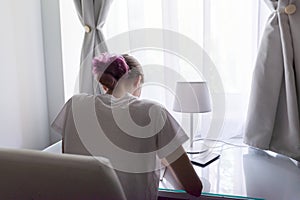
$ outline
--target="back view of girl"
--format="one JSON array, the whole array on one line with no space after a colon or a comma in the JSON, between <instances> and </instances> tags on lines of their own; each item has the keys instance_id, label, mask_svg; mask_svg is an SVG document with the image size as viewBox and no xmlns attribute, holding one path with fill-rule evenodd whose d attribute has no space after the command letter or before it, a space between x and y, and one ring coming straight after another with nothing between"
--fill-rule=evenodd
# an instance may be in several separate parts
<instances>
[{"instance_id":1,"label":"back view of girl","mask_svg":"<svg viewBox=\"0 0 300 200\"><path fill-rule=\"evenodd\" d=\"M200 196L202 189L202 184L194 170L185 152L181 146L188 138L181 127L166 109L159 104L151 101L137 99L141 93L141 86L144 81L144 77L141 66L134 57L127 55L113 55L105 53L97 57L93 61L93 71L97 79L103 86L107 94L95 95L89 95L83 94L73 96L64 106L52 124L53 128L62 135L63 141L63 153L99 156L105 157L109 159L119 178L127 199L157 199L157 195L159 183L159 168L161 161L168 164L175 178L184 188L189 193L195 196Z\"/></svg>"}]
</instances>

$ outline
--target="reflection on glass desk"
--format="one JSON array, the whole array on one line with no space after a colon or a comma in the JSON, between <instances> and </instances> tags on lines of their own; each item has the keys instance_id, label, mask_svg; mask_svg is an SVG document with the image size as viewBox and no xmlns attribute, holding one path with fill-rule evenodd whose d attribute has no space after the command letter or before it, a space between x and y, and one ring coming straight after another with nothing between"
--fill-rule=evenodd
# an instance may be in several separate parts
<instances>
[{"instance_id":1,"label":"reflection on glass desk","mask_svg":"<svg viewBox=\"0 0 300 200\"><path fill-rule=\"evenodd\" d=\"M207 197L197 198L200 199L256 199L279 200L300 200L300 168L298 167L296 162L284 156L247 147L240 142L239 141L237 146L227 145L229 144L219 143L210 150L221 155L219 159L205 167L193 166L201 179L204 187L203 192L203 196L210 196L211 198ZM160 182L160 186L159 196L164 197L169 197L181 199L195 199L185 193L172 177L169 170L166 170L165 175Z\"/></svg>"},{"instance_id":2,"label":"reflection on glass desk","mask_svg":"<svg viewBox=\"0 0 300 200\"><path fill-rule=\"evenodd\" d=\"M212 198L206 198L211 200L216 196L223 196L230 199L229 197L235 196L236 199L251 199L246 197L252 197L252 199L282 200L300 200L300 167L297 166L297 163L286 157L273 153L246 147L240 140L228 141L237 144L235 146L219 143L210 150L221 155L220 158L204 168L197 166L193 166L201 179L204 187L203 192L204 196L212 196ZM159 195L162 197L167 196L175 197L178 199L193 199L183 191L180 187L172 178L168 170L160 183L160 188ZM45 151L55 153L61 153L61 141L43 150ZM205 199L204 197L199 199Z\"/></svg>"}]
</instances>

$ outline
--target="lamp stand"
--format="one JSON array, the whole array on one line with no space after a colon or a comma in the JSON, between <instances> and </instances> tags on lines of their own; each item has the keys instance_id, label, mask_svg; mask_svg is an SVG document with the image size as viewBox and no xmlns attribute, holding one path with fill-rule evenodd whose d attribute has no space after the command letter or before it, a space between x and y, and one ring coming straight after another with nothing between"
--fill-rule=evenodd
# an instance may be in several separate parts
<instances>
[{"instance_id":1,"label":"lamp stand","mask_svg":"<svg viewBox=\"0 0 300 200\"><path fill-rule=\"evenodd\" d=\"M194 118L194 113L190 113L190 149L194 148L193 147L193 141L194 135L193 134L194 126L193 128Z\"/></svg>"},{"instance_id":2,"label":"lamp stand","mask_svg":"<svg viewBox=\"0 0 300 200\"><path fill-rule=\"evenodd\" d=\"M190 154L197 154L202 153L208 151L208 148L203 145L202 143L197 143L197 144L195 147L193 143L194 137L194 125L193 127L194 119L194 113L190 113L190 136L189 147L187 149L187 153Z\"/></svg>"}]
</instances>

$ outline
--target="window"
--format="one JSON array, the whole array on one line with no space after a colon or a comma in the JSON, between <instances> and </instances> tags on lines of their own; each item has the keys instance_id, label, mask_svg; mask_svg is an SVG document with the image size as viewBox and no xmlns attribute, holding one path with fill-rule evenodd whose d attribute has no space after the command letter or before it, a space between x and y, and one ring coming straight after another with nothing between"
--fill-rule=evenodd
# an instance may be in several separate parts
<instances>
[{"instance_id":1,"label":"window","mask_svg":"<svg viewBox=\"0 0 300 200\"><path fill-rule=\"evenodd\" d=\"M154 28L172 30L188 37L205 50L215 65L221 77L226 95L226 113L224 126L221 134L223 138L227 138L242 135L250 91L252 74L260 38L269 11L262 1L256 0L252 1L228 0L191 0L187 1L181 0L114 0L111 7L103 31L107 40L122 33L137 29ZM158 101L166 106L174 115L179 120L188 128L188 116L172 112L173 95L171 90L164 86L170 82L175 83L174 79L168 75L170 69L184 77L188 81L205 80L210 74L204 63L201 67L205 74L199 74L191 64L179 56L168 52L155 49L132 49L131 53L138 58L144 67L146 82L142 94L142 98L148 98ZM61 1L61 7L64 73L66 97L67 99L73 95L75 87L75 81L78 74L81 46L83 39L84 30L78 19L75 8L72 1ZM202 126L197 128L202 137L206 135L211 114L202 114ZM134 42L134 38L128 38L129 47Z\"/></svg>"}]
</instances>

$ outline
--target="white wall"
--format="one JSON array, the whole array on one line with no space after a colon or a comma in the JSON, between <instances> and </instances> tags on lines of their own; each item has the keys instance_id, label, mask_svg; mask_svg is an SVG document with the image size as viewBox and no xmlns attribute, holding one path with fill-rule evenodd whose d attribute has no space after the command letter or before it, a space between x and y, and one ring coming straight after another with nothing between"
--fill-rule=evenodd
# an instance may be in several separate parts
<instances>
[{"instance_id":1,"label":"white wall","mask_svg":"<svg viewBox=\"0 0 300 200\"><path fill-rule=\"evenodd\" d=\"M0 89L1 93L0 104L0 147L26 148L41 149L49 144L49 132L45 72L43 46L41 14L41 5L40 0L1 0L0 13L0 22L1 26L0 37Z\"/></svg>"},{"instance_id":2,"label":"white wall","mask_svg":"<svg viewBox=\"0 0 300 200\"><path fill-rule=\"evenodd\" d=\"M60 14L60 10L59 6L60 0L41 0L42 21L43 29L44 52L45 60L46 77L47 93L48 107L48 111L49 125L53 120L59 111L62 107L65 101L64 94L63 66L62 59L61 35ZM52 129L50 129L50 140L51 144L56 142L61 139L61 136Z\"/></svg>"}]
</instances>

